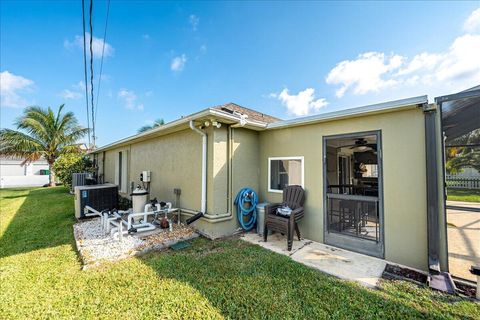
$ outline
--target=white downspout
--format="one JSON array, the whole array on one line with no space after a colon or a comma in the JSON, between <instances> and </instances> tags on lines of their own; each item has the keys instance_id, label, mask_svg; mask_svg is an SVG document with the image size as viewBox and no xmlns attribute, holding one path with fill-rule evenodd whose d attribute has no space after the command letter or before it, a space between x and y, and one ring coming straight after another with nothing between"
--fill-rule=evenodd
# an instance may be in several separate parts
<instances>
[{"instance_id":1,"label":"white downspout","mask_svg":"<svg viewBox=\"0 0 480 320\"><path fill-rule=\"evenodd\" d=\"M202 179L201 202L201 212L205 214L206 212L206 199L207 179L206 181L207 175L207 136L205 132L195 127L192 119L189 123L190 128L194 131L198 133L202 136Z\"/></svg>"}]
</instances>

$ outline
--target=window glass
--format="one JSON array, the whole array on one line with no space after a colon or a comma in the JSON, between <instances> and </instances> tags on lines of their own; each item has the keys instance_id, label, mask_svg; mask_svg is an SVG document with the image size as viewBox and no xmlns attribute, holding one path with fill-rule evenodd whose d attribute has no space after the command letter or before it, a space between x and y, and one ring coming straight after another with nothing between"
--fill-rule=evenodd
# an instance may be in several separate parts
<instances>
[{"instance_id":1,"label":"window glass","mask_svg":"<svg viewBox=\"0 0 480 320\"><path fill-rule=\"evenodd\" d=\"M270 190L283 190L286 186L293 185L303 185L302 176L302 159L270 159Z\"/></svg>"},{"instance_id":2,"label":"window glass","mask_svg":"<svg viewBox=\"0 0 480 320\"><path fill-rule=\"evenodd\" d=\"M376 164L368 164L364 165L366 171L361 175L364 177L378 177L378 165Z\"/></svg>"}]
</instances>

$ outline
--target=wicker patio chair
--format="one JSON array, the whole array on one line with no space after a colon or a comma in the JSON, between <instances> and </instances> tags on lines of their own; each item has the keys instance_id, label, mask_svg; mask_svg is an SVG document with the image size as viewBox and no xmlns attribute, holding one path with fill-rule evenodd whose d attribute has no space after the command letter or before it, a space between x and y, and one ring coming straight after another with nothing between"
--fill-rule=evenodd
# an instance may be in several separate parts
<instances>
[{"instance_id":1,"label":"wicker patio chair","mask_svg":"<svg viewBox=\"0 0 480 320\"><path fill-rule=\"evenodd\" d=\"M304 217L304 211L305 191L301 186L295 185L284 187L283 194L283 203L270 204L265 207L264 241L267 242L268 230L276 231L287 235L287 250L291 252L293 240L294 229L300 241L301 237L297 222ZM277 209L284 206L287 206L292 209L291 215L289 217L277 215Z\"/></svg>"}]
</instances>

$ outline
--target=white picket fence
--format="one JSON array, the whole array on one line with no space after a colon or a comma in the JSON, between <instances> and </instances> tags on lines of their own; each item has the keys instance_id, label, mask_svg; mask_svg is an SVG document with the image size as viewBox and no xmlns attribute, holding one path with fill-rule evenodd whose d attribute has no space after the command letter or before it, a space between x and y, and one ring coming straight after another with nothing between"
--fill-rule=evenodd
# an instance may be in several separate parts
<instances>
[{"instance_id":1,"label":"white picket fence","mask_svg":"<svg viewBox=\"0 0 480 320\"><path fill-rule=\"evenodd\" d=\"M469 189L480 189L480 175L475 175L467 176L448 174L446 176L446 180L447 186L448 188Z\"/></svg>"}]
</instances>

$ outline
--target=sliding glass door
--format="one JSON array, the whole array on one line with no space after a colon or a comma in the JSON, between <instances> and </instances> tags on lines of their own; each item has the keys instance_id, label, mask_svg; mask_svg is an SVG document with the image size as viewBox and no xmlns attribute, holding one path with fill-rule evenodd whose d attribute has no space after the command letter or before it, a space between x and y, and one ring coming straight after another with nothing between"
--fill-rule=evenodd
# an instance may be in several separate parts
<instances>
[{"instance_id":1,"label":"sliding glass door","mask_svg":"<svg viewBox=\"0 0 480 320\"><path fill-rule=\"evenodd\" d=\"M324 227L325 243L377 257L384 257L383 227L382 178L381 153L381 135L380 131L356 133L324 137L323 142L324 168Z\"/></svg>"}]
</instances>

